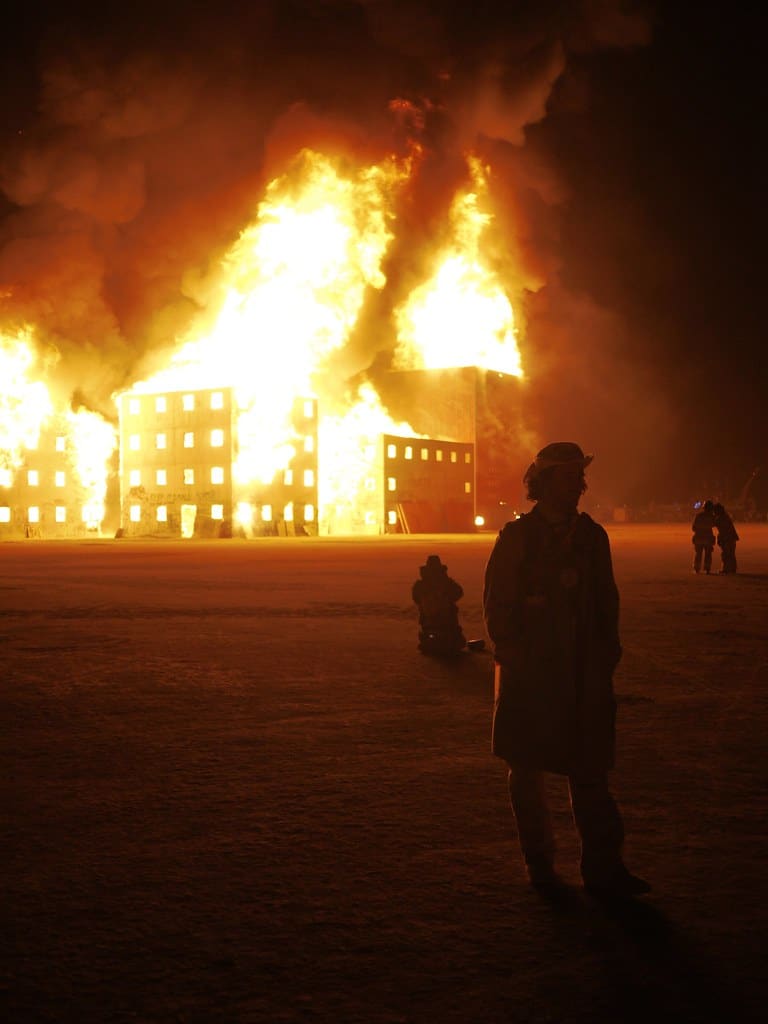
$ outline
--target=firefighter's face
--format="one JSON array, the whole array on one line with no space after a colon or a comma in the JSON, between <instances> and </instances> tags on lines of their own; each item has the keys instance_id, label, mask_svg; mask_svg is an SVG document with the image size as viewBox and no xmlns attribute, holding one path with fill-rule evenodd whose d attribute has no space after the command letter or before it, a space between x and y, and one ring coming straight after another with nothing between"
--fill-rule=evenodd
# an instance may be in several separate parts
<instances>
[{"instance_id":1,"label":"firefighter's face","mask_svg":"<svg viewBox=\"0 0 768 1024\"><path fill-rule=\"evenodd\" d=\"M580 498L586 487L584 468L580 463L575 462L554 467L548 475L547 485L548 497L551 502L559 507L568 508L575 508L578 504Z\"/></svg>"}]
</instances>

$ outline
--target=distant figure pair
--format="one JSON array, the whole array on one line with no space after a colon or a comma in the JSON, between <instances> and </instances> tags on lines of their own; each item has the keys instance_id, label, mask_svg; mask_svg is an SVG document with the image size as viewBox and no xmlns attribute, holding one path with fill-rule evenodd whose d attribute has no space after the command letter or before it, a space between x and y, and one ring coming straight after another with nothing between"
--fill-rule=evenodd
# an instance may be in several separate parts
<instances>
[{"instance_id":1,"label":"distant figure pair","mask_svg":"<svg viewBox=\"0 0 768 1024\"><path fill-rule=\"evenodd\" d=\"M694 551L693 570L697 575L703 567L705 574L710 574L715 541L720 548L722 565L720 574L734 574L737 570L735 550L739 537L731 518L721 504L707 500L695 517L692 526ZM714 530L717 530L717 541L715 537Z\"/></svg>"}]
</instances>

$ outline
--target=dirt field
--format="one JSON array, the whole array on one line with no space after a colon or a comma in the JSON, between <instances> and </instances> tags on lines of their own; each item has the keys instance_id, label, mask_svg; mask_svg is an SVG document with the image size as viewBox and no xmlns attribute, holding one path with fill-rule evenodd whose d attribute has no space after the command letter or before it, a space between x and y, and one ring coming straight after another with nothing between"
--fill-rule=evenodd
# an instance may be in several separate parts
<instances>
[{"instance_id":1,"label":"dirt field","mask_svg":"<svg viewBox=\"0 0 768 1024\"><path fill-rule=\"evenodd\" d=\"M768 683L768 525L742 525L738 577L693 576L688 526L611 527L625 654L617 676L619 745L614 787L627 819L629 866L653 882L652 896L612 912L589 901L578 886L576 845L562 782L553 780L562 872L573 882L572 899L554 908L529 891L518 856L501 763L490 755L491 661L483 652L448 667L419 656L410 587L427 553L439 553L465 589L461 618L468 636L481 636L481 574L494 537L382 538L374 541L321 539L197 542L7 542L0 545L5 879L1 1011L8 1024L117 1022L257 1024L300 1021L499 1024L503 1022L756 1021L766 999L766 687Z\"/></svg>"}]
</instances>

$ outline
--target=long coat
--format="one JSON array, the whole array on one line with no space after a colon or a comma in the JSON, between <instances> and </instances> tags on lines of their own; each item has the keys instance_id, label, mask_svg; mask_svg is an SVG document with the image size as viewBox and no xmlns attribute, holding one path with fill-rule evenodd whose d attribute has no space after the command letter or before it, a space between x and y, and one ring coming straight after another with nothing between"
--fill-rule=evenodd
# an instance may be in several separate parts
<instances>
[{"instance_id":1,"label":"long coat","mask_svg":"<svg viewBox=\"0 0 768 1024\"><path fill-rule=\"evenodd\" d=\"M484 616L496 663L496 687L492 742L493 753L507 761L561 774L586 776L605 771L614 764L616 707L611 676L621 656L618 628L619 597L613 574L609 541L604 529L583 512L563 529L553 528L536 507L501 530L487 563L484 588Z\"/></svg>"}]
</instances>

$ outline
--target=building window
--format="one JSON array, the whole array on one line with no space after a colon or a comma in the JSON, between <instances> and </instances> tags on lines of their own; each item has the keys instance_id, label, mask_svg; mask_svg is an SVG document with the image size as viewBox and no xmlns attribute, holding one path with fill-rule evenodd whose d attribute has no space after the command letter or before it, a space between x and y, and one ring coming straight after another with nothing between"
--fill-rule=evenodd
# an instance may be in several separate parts
<instances>
[{"instance_id":1,"label":"building window","mask_svg":"<svg viewBox=\"0 0 768 1024\"><path fill-rule=\"evenodd\" d=\"M314 452L315 448L315 444L314 437L310 435L304 437L304 452L309 453Z\"/></svg>"},{"instance_id":2,"label":"building window","mask_svg":"<svg viewBox=\"0 0 768 1024\"><path fill-rule=\"evenodd\" d=\"M167 473L166 469L156 469L156 484L159 486L163 486L167 485Z\"/></svg>"},{"instance_id":3,"label":"building window","mask_svg":"<svg viewBox=\"0 0 768 1024\"><path fill-rule=\"evenodd\" d=\"M138 469L134 469L129 471L129 487L136 487L140 486L141 482L141 471Z\"/></svg>"},{"instance_id":4,"label":"building window","mask_svg":"<svg viewBox=\"0 0 768 1024\"><path fill-rule=\"evenodd\" d=\"M141 518L141 507L138 505L131 505L129 514L130 516L130 521L136 523L140 522Z\"/></svg>"},{"instance_id":5,"label":"building window","mask_svg":"<svg viewBox=\"0 0 768 1024\"><path fill-rule=\"evenodd\" d=\"M158 413L165 413L167 410L167 400L165 396L157 396L155 399L155 411Z\"/></svg>"},{"instance_id":6,"label":"building window","mask_svg":"<svg viewBox=\"0 0 768 1024\"><path fill-rule=\"evenodd\" d=\"M185 432L183 439L183 446L186 448L194 448L194 432Z\"/></svg>"},{"instance_id":7,"label":"building window","mask_svg":"<svg viewBox=\"0 0 768 1024\"><path fill-rule=\"evenodd\" d=\"M223 504L213 504L211 507L211 518L215 520L222 520L224 513L224 508Z\"/></svg>"},{"instance_id":8,"label":"building window","mask_svg":"<svg viewBox=\"0 0 768 1024\"><path fill-rule=\"evenodd\" d=\"M364 517L364 521L366 526L374 526L376 523L376 513L372 511L367 511Z\"/></svg>"},{"instance_id":9,"label":"building window","mask_svg":"<svg viewBox=\"0 0 768 1024\"><path fill-rule=\"evenodd\" d=\"M314 403L310 400L306 400L303 407L304 417L307 419L314 419Z\"/></svg>"},{"instance_id":10,"label":"building window","mask_svg":"<svg viewBox=\"0 0 768 1024\"><path fill-rule=\"evenodd\" d=\"M397 515L395 510L389 510L387 513L387 519L388 525L396 525L397 521Z\"/></svg>"},{"instance_id":11,"label":"building window","mask_svg":"<svg viewBox=\"0 0 768 1024\"><path fill-rule=\"evenodd\" d=\"M294 509L293 502L289 502L284 508L283 513L283 517L285 522L294 522Z\"/></svg>"},{"instance_id":12,"label":"building window","mask_svg":"<svg viewBox=\"0 0 768 1024\"><path fill-rule=\"evenodd\" d=\"M0 468L0 486L5 487L10 487L12 484L12 474L10 469L4 468Z\"/></svg>"},{"instance_id":13,"label":"building window","mask_svg":"<svg viewBox=\"0 0 768 1024\"><path fill-rule=\"evenodd\" d=\"M136 434L129 435L129 449L132 451L136 451L140 450L140 435Z\"/></svg>"},{"instance_id":14,"label":"building window","mask_svg":"<svg viewBox=\"0 0 768 1024\"><path fill-rule=\"evenodd\" d=\"M210 442L212 447L223 447L224 443L224 431L220 429L215 429L211 431L211 438Z\"/></svg>"},{"instance_id":15,"label":"building window","mask_svg":"<svg viewBox=\"0 0 768 1024\"><path fill-rule=\"evenodd\" d=\"M11 519L10 511L11 513L10 507L6 506L0 506L0 523L9 523Z\"/></svg>"},{"instance_id":16,"label":"building window","mask_svg":"<svg viewBox=\"0 0 768 1024\"><path fill-rule=\"evenodd\" d=\"M39 507L33 506L28 508L28 523L39 523L40 519L40 512Z\"/></svg>"},{"instance_id":17,"label":"building window","mask_svg":"<svg viewBox=\"0 0 768 1024\"><path fill-rule=\"evenodd\" d=\"M421 448L421 453L420 451L421 459L424 461L428 460L429 456L429 449L427 448Z\"/></svg>"},{"instance_id":18,"label":"building window","mask_svg":"<svg viewBox=\"0 0 768 1024\"><path fill-rule=\"evenodd\" d=\"M437 449L435 453L436 461L438 462L442 462L443 460L443 452L441 449Z\"/></svg>"},{"instance_id":19,"label":"building window","mask_svg":"<svg viewBox=\"0 0 768 1024\"><path fill-rule=\"evenodd\" d=\"M55 479L55 487L64 487L66 483L66 475L64 471L56 471L54 479Z\"/></svg>"},{"instance_id":20,"label":"building window","mask_svg":"<svg viewBox=\"0 0 768 1024\"><path fill-rule=\"evenodd\" d=\"M393 477L387 477L387 489L392 492L396 490L396 479Z\"/></svg>"},{"instance_id":21,"label":"building window","mask_svg":"<svg viewBox=\"0 0 768 1024\"><path fill-rule=\"evenodd\" d=\"M64 436L57 436L55 440L55 450L59 452L64 452L66 447L66 440Z\"/></svg>"},{"instance_id":22,"label":"building window","mask_svg":"<svg viewBox=\"0 0 768 1024\"><path fill-rule=\"evenodd\" d=\"M167 522L167 506L162 505L157 507L156 514L156 518L158 522Z\"/></svg>"},{"instance_id":23,"label":"building window","mask_svg":"<svg viewBox=\"0 0 768 1024\"><path fill-rule=\"evenodd\" d=\"M184 411L193 411L195 407L195 398L194 394L186 394L182 396L182 407Z\"/></svg>"},{"instance_id":24,"label":"building window","mask_svg":"<svg viewBox=\"0 0 768 1024\"><path fill-rule=\"evenodd\" d=\"M471 487L471 483L469 482L465 482L464 485L464 490L465 494L470 494L472 489Z\"/></svg>"},{"instance_id":25,"label":"building window","mask_svg":"<svg viewBox=\"0 0 768 1024\"><path fill-rule=\"evenodd\" d=\"M261 517L262 521L267 522L272 522L272 506L269 504L264 504L261 509Z\"/></svg>"},{"instance_id":26,"label":"building window","mask_svg":"<svg viewBox=\"0 0 768 1024\"><path fill-rule=\"evenodd\" d=\"M306 504L304 507L304 522L310 522L314 521L315 515L315 510L314 505L310 504Z\"/></svg>"},{"instance_id":27,"label":"building window","mask_svg":"<svg viewBox=\"0 0 768 1024\"><path fill-rule=\"evenodd\" d=\"M305 487L310 487L314 486L314 471L311 469L305 469L303 473L303 483Z\"/></svg>"},{"instance_id":28,"label":"building window","mask_svg":"<svg viewBox=\"0 0 768 1024\"><path fill-rule=\"evenodd\" d=\"M470 464L471 462L471 453L469 452L465 452L464 456L464 460L465 464Z\"/></svg>"},{"instance_id":29,"label":"building window","mask_svg":"<svg viewBox=\"0 0 768 1024\"><path fill-rule=\"evenodd\" d=\"M193 468L185 468L183 471L183 480L185 485L193 485L195 481L194 470Z\"/></svg>"},{"instance_id":30,"label":"building window","mask_svg":"<svg viewBox=\"0 0 768 1024\"><path fill-rule=\"evenodd\" d=\"M131 398L129 401L129 413L132 415L140 415L140 398Z\"/></svg>"},{"instance_id":31,"label":"building window","mask_svg":"<svg viewBox=\"0 0 768 1024\"><path fill-rule=\"evenodd\" d=\"M289 468L284 471L284 483L287 487L293 485L293 470Z\"/></svg>"},{"instance_id":32,"label":"building window","mask_svg":"<svg viewBox=\"0 0 768 1024\"><path fill-rule=\"evenodd\" d=\"M224 484L224 467L211 467L211 484Z\"/></svg>"},{"instance_id":33,"label":"building window","mask_svg":"<svg viewBox=\"0 0 768 1024\"><path fill-rule=\"evenodd\" d=\"M224 397L222 392L213 392L211 395L211 401L210 406L212 410L223 409L224 405Z\"/></svg>"},{"instance_id":34,"label":"building window","mask_svg":"<svg viewBox=\"0 0 768 1024\"><path fill-rule=\"evenodd\" d=\"M55 506L55 523L66 523L66 507L62 506Z\"/></svg>"},{"instance_id":35,"label":"building window","mask_svg":"<svg viewBox=\"0 0 768 1024\"><path fill-rule=\"evenodd\" d=\"M29 486L39 486L39 472L36 470L29 470L27 474L27 481Z\"/></svg>"},{"instance_id":36,"label":"building window","mask_svg":"<svg viewBox=\"0 0 768 1024\"><path fill-rule=\"evenodd\" d=\"M155 440L156 442L156 448L159 450L165 450L167 446L167 439L165 433L158 433Z\"/></svg>"},{"instance_id":37,"label":"building window","mask_svg":"<svg viewBox=\"0 0 768 1024\"><path fill-rule=\"evenodd\" d=\"M457 455L456 451L451 451L450 455L450 459L451 463L456 463L457 461Z\"/></svg>"},{"instance_id":38,"label":"building window","mask_svg":"<svg viewBox=\"0 0 768 1024\"><path fill-rule=\"evenodd\" d=\"M387 458L397 458L397 446L394 444L387 444Z\"/></svg>"},{"instance_id":39,"label":"building window","mask_svg":"<svg viewBox=\"0 0 768 1024\"><path fill-rule=\"evenodd\" d=\"M413 457L413 450L412 446L406 446L404 451L404 455L406 460L411 460Z\"/></svg>"}]
</instances>

